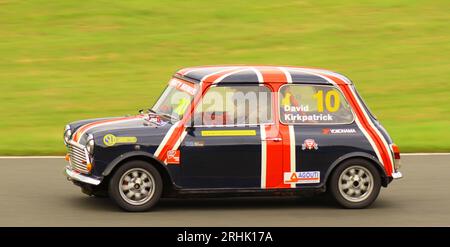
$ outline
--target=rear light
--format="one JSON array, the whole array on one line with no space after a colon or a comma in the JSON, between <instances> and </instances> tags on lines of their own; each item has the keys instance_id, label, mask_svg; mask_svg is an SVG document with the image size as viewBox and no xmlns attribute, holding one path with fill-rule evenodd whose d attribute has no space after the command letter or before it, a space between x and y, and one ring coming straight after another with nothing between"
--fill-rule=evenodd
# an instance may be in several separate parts
<instances>
[{"instance_id":1,"label":"rear light","mask_svg":"<svg viewBox=\"0 0 450 247\"><path fill-rule=\"evenodd\" d=\"M394 168L396 172L399 168L400 170L400 154L399 147L395 144L391 144L390 146L392 151L394 155Z\"/></svg>"},{"instance_id":2,"label":"rear light","mask_svg":"<svg viewBox=\"0 0 450 247\"><path fill-rule=\"evenodd\" d=\"M400 154L399 147L395 144L391 144L391 147L394 154L394 158L396 159L400 159Z\"/></svg>"}]
</instances>

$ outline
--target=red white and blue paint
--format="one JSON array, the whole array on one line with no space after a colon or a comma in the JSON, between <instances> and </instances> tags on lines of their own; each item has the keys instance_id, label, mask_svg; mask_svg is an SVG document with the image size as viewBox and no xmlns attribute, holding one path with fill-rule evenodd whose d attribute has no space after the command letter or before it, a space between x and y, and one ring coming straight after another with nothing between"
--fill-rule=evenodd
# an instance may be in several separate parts
<instances>
[{"instance_id":1,"label":"red white and blue paint","mask_svg":"<svg viewBox=\"0 0 450 247\"><path fill-rule=\"evenodd\" d=\"M373 165L377 172L382 186L386 186L395 178L401 177L398 164L400 157L398 149L380 123L370 112L360 97L351 81L343 75L323 69L285 66L207 66L181 69L173 77L179 88L184 87L194 95L187 112L175 122L153 113L143 113L133 116L86 120L72 123L65 128L71 130L67 142L70 151L75 147L83 149L91 137L95 145L93 154L86 152L85 159L80 163L90 164L90 170L78 169L76 165L67 166L71 171L78 174L71 177L81 186L100 186L106 177L113 176L116 169L124 163L133 159L145 160L157 167L165 182L167 197L199 192L215 194L222 193L236 194L286 192L325 191L333 173L343 162L353 159L364 160ZM190 120L198 104L211 87L225 85L251 85L267 87L272 93L273 123L242 126L191 126ZM354 117L352 122L341 124L287 124L280 121L280 107L279 91L282 86L290 84L301 85L322 85L331 87L340 92L350 107ZM204 131L220 133L212 135L203 135ZM114 143L105 142L106 135ZM237 131L235 135L228 135L229 131ZM68 160L73 156L69 151Z\"/></svg>"}]
</instances>

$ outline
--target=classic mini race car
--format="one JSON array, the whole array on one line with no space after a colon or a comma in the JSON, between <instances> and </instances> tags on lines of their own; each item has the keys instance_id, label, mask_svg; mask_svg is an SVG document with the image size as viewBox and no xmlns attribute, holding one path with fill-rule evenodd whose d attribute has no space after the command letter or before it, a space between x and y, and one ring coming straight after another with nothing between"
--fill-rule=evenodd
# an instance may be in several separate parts
<instances>
[{"instance_id":1,"label":"classic mini race car","mask_svg":"<svg viewBox=\"0 0 450 247\"><path fill-rule=\"evenodd\" d=\"M321 69L294 67L252 66L208 66L182 69L175 74L153 107L136 115L85 120L71 123L65 127L64 140L68 150L66 157L69 164L65 169L66 177L89 195L110 197L123 209L129 211L143 211L152 208L162 197L282 195L300 195L305 192L316 193L328 192L343 208L363 208L369 206L378 196L381 186L386 187L394 179L401 178L399 150L375 116L370 112L350 80L341 74Z\"/></svg>"}]
</instances>

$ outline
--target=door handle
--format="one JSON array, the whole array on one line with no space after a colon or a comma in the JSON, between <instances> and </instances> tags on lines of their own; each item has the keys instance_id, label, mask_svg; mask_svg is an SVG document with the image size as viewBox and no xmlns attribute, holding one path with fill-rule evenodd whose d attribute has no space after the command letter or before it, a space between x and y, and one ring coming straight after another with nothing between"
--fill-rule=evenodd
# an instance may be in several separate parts
<instances>
[{"instance_id":1,"label":"door handle","mask_svg":"<svg viewBox=\"0 0 450 247\"><path fill-rule=\"evenodd\" d=\"M278 142L282 141L282 138L276 137L272 138L266 138L261 140L264 141L271 141Z\"/></svg>"}]
</instances>

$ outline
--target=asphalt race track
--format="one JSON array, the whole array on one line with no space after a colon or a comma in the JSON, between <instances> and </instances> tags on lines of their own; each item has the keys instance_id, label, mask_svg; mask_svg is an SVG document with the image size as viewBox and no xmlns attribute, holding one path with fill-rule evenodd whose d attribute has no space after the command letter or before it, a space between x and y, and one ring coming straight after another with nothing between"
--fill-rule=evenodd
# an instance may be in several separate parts
<instances>
[{"instance_id":1,"label":"asphalt race track","mask_svg":"<svg viewBox=\"0 0 450 247\"><path fill-rule=\"evenodd\" d=\"M81 193L79 188L67 181L62 172L66 162L63 158L30 158L22 159L0 158L0 199L0 226L450 226L450 155L415 155L402 157L404 179L393 182L388 189L382 189L380 196L371 208L360 210L347 210L338 208L325 197L305 198L241 198L219 199L166 199L161 201L154 211L142 213L129 213L121 211L109 199L89 197Z\"/></svg>"}]
</instances>

